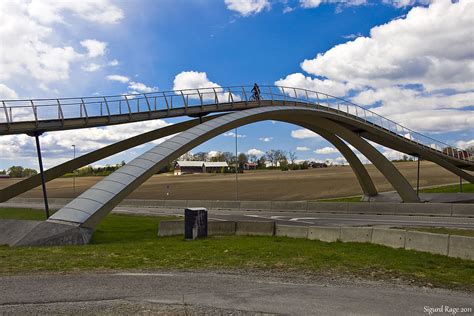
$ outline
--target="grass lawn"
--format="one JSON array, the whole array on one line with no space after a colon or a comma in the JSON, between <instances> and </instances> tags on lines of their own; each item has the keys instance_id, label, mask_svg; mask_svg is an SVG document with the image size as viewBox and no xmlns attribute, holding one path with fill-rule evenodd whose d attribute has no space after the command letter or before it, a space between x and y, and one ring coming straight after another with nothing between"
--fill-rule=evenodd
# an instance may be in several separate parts
<instances>
[{"instance_id":1,"label":"grass lawn","mask_svg":"<svg viewBox=\"0 0 474 316\"><path fill-rule=\"evenodd\" d=\"M332 199L320 199L315 202L362 202L362 196L353 196L352 197L330 198Z\"/></svg>"},{"instance_id":2,"label":"grass lawn","mask_svg":"<svg viewBox=\"0 0 474 316\"><path fill-rule=\"evenodd\" d=\"M95 233L91 244L83 246L39 247L10 248L6 246L0 246L0 274L70 271L92 271L142 269L219 269L260 270L282 272L300 272L327 275L357 276L365 278L385 280L395 278L400 278L422 284L431 284L442 287L466 289L474 292L474 262L425 253L395 249L376 245L356 243L327 243L302 239L295 239L280 237L247 237L239 236L215 237L189 242L180 237L166 237L158 238L156 234L159 221L165 219L158 217L132 216L110 214L100 225ZM44 213L34 210L0 209L0 218L42 219Z\"/></svg>"},{"instance_id":3,"label":"grass lawn","mask_svg":"<svg viewBox=\"0 0 474 316\"><path fill-rule=\"evenodd\" d=\"M452 185L436 187L433 188L421 189L420 190L421 193L455 193L460 192L460 189L459 184L455 184L457 185ZM463 186L463 193L474 193L474 184L468 183L463 183L462 188Z\"/></svg>"}]
</instances>

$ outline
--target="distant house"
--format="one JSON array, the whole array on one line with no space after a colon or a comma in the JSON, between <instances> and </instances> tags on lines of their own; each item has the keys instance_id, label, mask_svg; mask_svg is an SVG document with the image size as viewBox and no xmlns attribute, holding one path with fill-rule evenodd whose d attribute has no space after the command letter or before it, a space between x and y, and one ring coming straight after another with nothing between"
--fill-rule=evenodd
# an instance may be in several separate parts
<instances>
[{"instance_id":1,"label":"distant house","mask_svg":"<svg viewBox=\"0 0 474 316\"><path fill-rule=\"evenodd\" d=\"M174 175L180 175L188 173L215 173L222 172L225 168L225 170L229 168L227 162L217 162L195 161L177 161L174 167Z\"/></svg>"},{"instance_id":2,"label":"distant house","mask_svg":"<svg viewBox=\"0 0 474 316\"><path fill-rule=\"evenodd\" d=\"M244 165L244 169L247 170L256 170L257 168L257 164L255 163L245 163Z\"/></svg>"}]
</instances>

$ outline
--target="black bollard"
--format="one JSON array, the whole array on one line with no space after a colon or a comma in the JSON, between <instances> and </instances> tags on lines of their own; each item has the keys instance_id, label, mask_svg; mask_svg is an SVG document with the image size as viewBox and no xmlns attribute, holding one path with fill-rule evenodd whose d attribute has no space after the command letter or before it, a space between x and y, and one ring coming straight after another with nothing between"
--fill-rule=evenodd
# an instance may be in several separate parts
<instances>
[{"instance_id":1,"label":"black bollard","mask_svg":"<svg viewBox=\"0 0 474 316\"><path fill-rule=\"evenodd\" d=\"M208 233L208 217L206 208L185 208L185 240L194 240L201 237L207 237Z\"/></svg>"}]
</instances>

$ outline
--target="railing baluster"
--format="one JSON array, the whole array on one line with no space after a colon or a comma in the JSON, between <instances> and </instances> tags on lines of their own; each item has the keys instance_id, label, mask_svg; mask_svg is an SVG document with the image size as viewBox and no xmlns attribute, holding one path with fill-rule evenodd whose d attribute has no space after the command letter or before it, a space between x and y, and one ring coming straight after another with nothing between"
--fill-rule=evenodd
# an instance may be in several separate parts
<instances>
[{"instance_id":1,"label":"railing baluster","mask_svg":"<svg viewBox=\"0 0 474 316\"><path fill-rule=\"evenodd\" d=\"M124 99L125 98L128 109L129 115L129 121L131 121L131 117L132 113L130 104L128 99L126 95L124 95Z\"/></svg>"},{"instance_id":2,"label":"railing baluster","mask_svg":"<svg viewBox=\"0 0 474 316\"><path fill-rule=\"evenodd\" d=\"M293 88L294 93L295 97L295 101L294 102L296 107L298 98L297 95L296 88Z\"/></svg>"},{"instance_id":3,"label":"railing baluster","mask_svg":"<svg viewBox=\"0 0 474 316\"><path fill-rule=\"evenodd\" d=\"M271 104L273 107L274 103L274 97L272 89L272 87L270 86L268 87L270 92L271 98Z\"/></svg>"},{"instance_id":4,"label":"railing baluster","mask_svg":"<svg viewBox=\"0 0 474 316\"><path fill-rule=\"evenodd\" d=\"M230 89L231 88L228 88L229 96L229 98L231 103L232 109L234 106L234 100L233 95Z\"/></svg>"},{"instance_id":5,"label":"railing baluster","mask_svg":"<svg viewBox=\"0 0 474 316\"><path fill-rule=\"evenodd\" d=\"M64 126L64 116L61 106L59 99L57 99L58 107L58 119L60 119L63 126Z\"/></svg>"},{"instance_id":6,"label":"railing baluster","mask_svg":"<svg viewBox=\"0 0 474 316\"><path fill-rule=\"evenodd\" d=\"M88 118L89 120L88 115L87 108L86 108L83 98L81 98L81 105L84 109L84 111L86 118L86 126L88 123Z\"/></svg>"},{"instance_id":7,"label":"railing baluster","mask_svg":"<svg viewBox=\"0 0 474 316\"><path fill-rule=\"evenodd\" d=\"M218 108L219 101L216 90L215 89L214 87L213 90L215 97L215 103Z\"/></svg>"},{"instance_id":8,"label":"railing baluster","mask_svg":"<svg viewBox=\"0 0 474 316\"><path fill-rule=\"evenodd\" d=\"M283 95L284 100L283 101L283 105L286 105L286 94L284 88L285 87L281 87Z\"/></svg>"},{"instance_id":9,"label":"railing baluster","mask_svg":"<svg viewBox=\"0 0 474 316\"><path fill-rule=\"evenodd\" d=\"M245 100L245 105L247 106L248 104L248 100L247 95L245 91L245 87L244 86L240 87L242 88L243 95Z\"/></svg>"},{"instance_id":10,"label":"railing baluster","mask_svg":"<svg viewBox=\"0 0 474 316\"><path fill-rule=\"evenodd\" d=\"M108 103L106 97L103 97L105 104L108 116L108 120L110 123L111 119L111 115Z\"/></svg>"},{"instance_id":11,"label":"railing baluster","mask_svg":"<svg viewBox=\"0 0 474 316\"><path fill-rule=\"evenodd\" d=\"M180 92L183 99L185 111L186 114L188 110L188 104L183 92L183 90L180 91Z\"/></svg>"},{"instance_id":12,"label":"railing baluster","mask_svg":"<svg viewBox=\"0 0 474 316\"><path fill-rule=\"evenodd\" d=\"M203 106L204 106L203 102L203 98L201 93L200 93L199 89L196 89L197 92L200 100L201 110L203 110Z\"/></svg>"},{"instance_id":13,"label":"railing baluster","mask_svg":"<svg viewBox=\"0 0 474 316\"><path fill-rule=\"evenodd\" d=\"M11 118L9 118L8 111L6 106L5 101L2 101L3 106L4 110L7 123L7 130L9 130L10 126Z\"/></svg>"},{"instance_id":14,"label":"railing baluster","mask_svg":"<svg viewBox=\"0 0 474 316\"><path fill-rule=\"evenodd\" d=\"M170 110L170 108L167 97L166 96L165 92L163 92L163 97L164 97L167 109L168 113Z\"/></svg>"},{"instance_id":15,"label":"railing baluster","mask_svg":"<svg viewBox=\"0 0 474 316\"><path fill-rule=\"evenodd\" d=\"M147 105L149 114L151 115L151 106L147 97L145 93L142 95L144 95Z\"/></svg>"},{"instance_id":16,"label":"railing baluster","mask_svg":"<svg viewBox=\"0 0 474 316\"><path fill-rule=\"evenodd\" d=\"M36 107L33 101L34 100L30 100L34 115L35 119L35 124L37 128L39 124L38 120L38 116Z\"/></svg>"}]
</instances>

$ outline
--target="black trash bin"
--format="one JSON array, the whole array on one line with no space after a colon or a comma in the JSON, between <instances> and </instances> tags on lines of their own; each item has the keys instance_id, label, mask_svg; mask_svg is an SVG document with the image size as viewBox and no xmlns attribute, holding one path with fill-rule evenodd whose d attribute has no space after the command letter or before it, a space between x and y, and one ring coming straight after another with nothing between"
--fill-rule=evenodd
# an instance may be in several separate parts
<instances>
[{"instance_id":1,"label":"black trash bin","mask_svg":"<svg viewBox=\"0 0 474 316\"><path fill-rule=\"evenodd\" d=\"M208 217L206 208L185 208L185 240L193 240L197 238L203 237L207 237L208 233Z\"/></svg>"}]
</instances>

